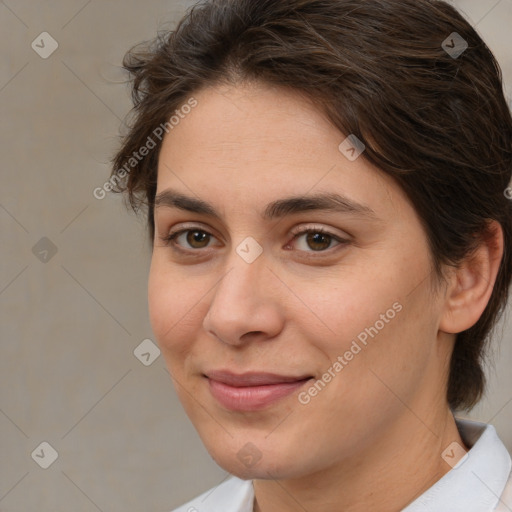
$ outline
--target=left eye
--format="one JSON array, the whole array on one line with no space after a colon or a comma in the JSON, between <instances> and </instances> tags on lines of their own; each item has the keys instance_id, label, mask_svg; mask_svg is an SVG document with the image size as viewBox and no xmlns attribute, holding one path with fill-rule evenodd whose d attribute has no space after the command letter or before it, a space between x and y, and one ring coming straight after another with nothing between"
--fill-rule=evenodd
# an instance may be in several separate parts
<instances>
[{"instance_id":1,"label":"left eye","mask_svg":"<svg viewBox=\"0 0 512 512\"><path fill-rule=\"evenodd\" d=\"M337 245L345 241L332 234L321 229L309 229L295 234L293 240L295 240L303 238L302 250L309 252L305 247L309 248L314 252L323 252L327 249L331 248L331 244L333 241L337 242Z\"/></svg>"}]
</instances>

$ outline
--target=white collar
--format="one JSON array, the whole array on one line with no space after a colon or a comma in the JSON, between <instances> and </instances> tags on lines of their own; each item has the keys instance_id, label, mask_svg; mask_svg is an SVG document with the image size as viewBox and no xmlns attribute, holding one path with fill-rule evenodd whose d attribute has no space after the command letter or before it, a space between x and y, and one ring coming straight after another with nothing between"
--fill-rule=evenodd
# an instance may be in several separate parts
<instances>
[{"instance_id":1,"label":"white collar","mask_svg":"<svg viewBox=\"0 0 512 512\"><path fill-rule=\"evenodd\" d=\"M419 497L401 512L512 512L512 478L511 474L512 462L509 454L492 425L468 420L456 419L457 428L465 444L470 447L466 458L459 463ZM252 480L242 480L233 476L221 484L171 512L253 512L254 490Z\"/></svg>"},{"instance_id":2,"label":"white collar","mask_svg":"<svg viewBox=\"0 0 512 512\"><path fill-rule=\"evenodd\" d=\"M485 512L495 510L499 502L511 473L512 463L510 455L498 436L494 427L488 424L467 420L455 419L460 434L464 442L470 449L467 453L467 457L446 474L412 503L401 512Z\"/></svg>"}]
</instances>

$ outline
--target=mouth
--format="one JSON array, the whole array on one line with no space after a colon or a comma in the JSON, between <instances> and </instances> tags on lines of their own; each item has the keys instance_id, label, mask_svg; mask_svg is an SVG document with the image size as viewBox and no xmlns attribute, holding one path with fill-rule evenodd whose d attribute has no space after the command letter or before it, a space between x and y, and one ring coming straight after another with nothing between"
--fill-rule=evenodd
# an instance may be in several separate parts
<instances>
[{"instance_id":1,"label":"mouth","mask_svg":"<svg viewBox=\"0 0 512 512\"><path fill-rule=\"evenodd\" d=\"M298 390L313 378L313 376L293 376L259 372L250 372L238 375L225 371L212 371L203 375L208 381L210 391L212 395L220 405L229 410L236 411L254 411L263 409Z\"/></svg>"}]
</instances>

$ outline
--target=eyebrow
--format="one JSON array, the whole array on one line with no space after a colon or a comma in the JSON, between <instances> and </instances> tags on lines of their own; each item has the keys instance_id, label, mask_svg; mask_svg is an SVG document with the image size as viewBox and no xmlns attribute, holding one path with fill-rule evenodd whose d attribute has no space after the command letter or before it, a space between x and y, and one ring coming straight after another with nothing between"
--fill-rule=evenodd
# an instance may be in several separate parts
<instances>
[{"instance_id":1,"label":"eyebrow","mask_svg":"<svg viewBox=\"0 0 512 512\"><path fill-rule=\"evenodd\" d=\"M336 193L321 193L313 195L293 196L273 201L267 205L262 215L263 220L270 220L307 211L329 211L354 215L373 220L378 219L374 211L369 207ZM168 207L205 215L221 220L221 215L216 211L214 206L204 200L186 195L171 189L167 189L156 195L154 203L155 208Z\"/></svg>"}]
</instances>

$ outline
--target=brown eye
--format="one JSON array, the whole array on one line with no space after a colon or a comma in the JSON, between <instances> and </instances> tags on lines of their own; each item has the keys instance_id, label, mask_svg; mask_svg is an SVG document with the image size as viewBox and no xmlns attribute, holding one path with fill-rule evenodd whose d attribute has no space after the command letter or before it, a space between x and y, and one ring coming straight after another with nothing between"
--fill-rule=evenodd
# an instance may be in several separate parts
<instances>
[{"instance_id":1,"label":"brown eye","mask_svg":"<svg viewBox=\"0 0 512 512\"><path fill-rule=\"evenodd\" d=\"M178 250L186 251L199 250L208 247L210 240L211 242L212 235L204 230L198 229L184 229L170 234L162 238L162 241L168 246L174 246Z\"/></svg>"},{"instance_id":2,"label":"brown eye","mask_svg":"<svg viewBox=\"0 0 512 512\"><path fill-rule=\"evenodd\" d=\"M187 233L186 240L190 247L198 249L203 248L207 246L210 239L210 235L204 231L196 230L188 230L183 233Z\"/></svg>"},{"instance_id":3,"label":"brown eye","mask_svg":"<svg viewBox=\"0 0 512 512\"><path fill-rule=\"evenodd\" d=\"M318 253L327 252L330 248L334 249L337 245L346 245L349 241L339 237L320 228L309 228L295 233L294 238L294 245L297 250L307 253Z\"/></svg>"},{"instance_id":4,"label":"brown eye","mask_svg":"<svg viewBox=\"0 0 512 512\"><path fill-rule=\"evenodd\" d=\"M326 249L330 246L332 239L330 235L320 232L309 232L306 237L306 241L309 247L314 251L321 251Z\"/></svg>"}]
</instances>

